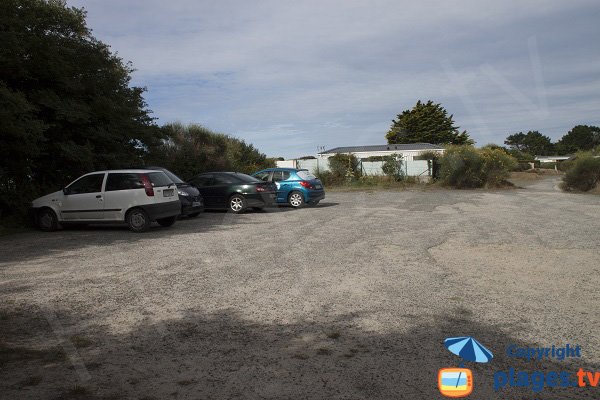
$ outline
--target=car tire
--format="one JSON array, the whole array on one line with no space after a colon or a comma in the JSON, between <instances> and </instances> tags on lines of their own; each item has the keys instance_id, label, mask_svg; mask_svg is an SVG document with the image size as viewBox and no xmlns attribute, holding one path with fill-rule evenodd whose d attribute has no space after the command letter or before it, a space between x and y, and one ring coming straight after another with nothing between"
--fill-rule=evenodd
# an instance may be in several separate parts
<instances>
[{"instance_id":1,"label":"car tire","mask_svg":"<svg viewBox=\"0 0 600 400\"><path fill-rule=\"evenodd\" d=\"M40 210L37 216L37 225L39 229L45 232L49 232L56 231L59 227L58 223L58 219L55 212L51 209L47 208L43 208L45 209Z\"/></svg>"},{"instance_id":2,"label":"car tire","mask_svg":"<svg viewBox=\"0 0 600 400\"><path fill-rule=\"evenodd\" d=\"M232 196L231 196L228 203L228 209L234 213L238 214L243 212L246 208L247 207L245 198L241 195L237 194Z\"/></svg>"},{"instance_id":3,"label":"car tire","mask_svg":"<svg viewBox=\"0 0 600 400\"><path fill-rule=\"evenodd\" d=\"M188 215L188 217L193 218L194 218L200 215L200 212L194 212L196 213L192 213Z\"/></svg>"},{"instance_id":4,"label":"car tire","mask_svg":"<svg viewBox=\"0 0 600 400\"><path fill-rule=\"evenodd\" d=\"M169 227L173 225L176 221L177 220L177 216L173 216L171 217L164 218L158 219L156 220L158 224L164 227Z\"/></svg>"},{"instance_id":5,"label":"car tire","mask_svg":"<svg viewBox=\"0 0 600 400\"><path fill-rule=\"evenodd\" d=\"M300 208L304 206L305 204L304 197L302 193L298 191L295 191L291 192L288 198L288 204L294 208Z\"/></svg>"},{"instance_id":6,"label":"car tire","mask_svg":"<svg viewBox=\"0 0 600 400\"><path fill-rule=\"evenodd\" d=\"M150 217L148 215L143 209L139 208L135 208L127 212L126 221L128 225L130 230L137 233L148 231L150 227L151 223Z\"/></svg>"}]
</instances>

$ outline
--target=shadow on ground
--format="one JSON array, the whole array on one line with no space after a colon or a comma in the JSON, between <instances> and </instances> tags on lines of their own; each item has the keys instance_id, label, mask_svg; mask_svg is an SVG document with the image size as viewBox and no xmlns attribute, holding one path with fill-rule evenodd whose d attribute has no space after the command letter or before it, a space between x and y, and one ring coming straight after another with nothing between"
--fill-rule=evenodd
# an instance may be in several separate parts
<instances>
[{"instance_id":1,"label":"shadow on ground","mask_svg":"<svg viewBox=\"0 0 600 400\"><path fill-rule=\"evenodd\" d=\"M357 326L358 314L286 324L261 324L246 320L233 312L205 314L190 310L168 321L142 324L125 334L113 334L105 327L91 327L64 310L57 312L47 309L0 311L0 392L3 398L18 399L32 398L49 399L89 398L96 399L232 399L442 399L436 388L438 368L458 366L459 359L444 348L443 339L450 336L472 335L490 348L496 356L490 364L468 364L474 375L474 392L470 397L476 399L597 399L599 388L546 389L536 394L530 388L509 388L495 393L493 389L493 373L511 368L523 371L575 371L579 368L595 371L600 367L585 362L585 344L582 344L584 357L576 363L544 361L540 362L515 361L504 356L504 349L510 344L530 346L503 332L503 327L485 325L473 320L466 310L457 309L453 316L439 316L426 322L421 316L398 315L410 328L401 332L380 333L361 330ZM46 321L48 315L54 315L68 334L62 344L56 342L57 336ZM77 361L82 362L90 379L84 379Z\"/></svg>"},{"instance_id":2,"label":"shadow on ground","mask_svg":"<svg viewBox=\"0 0 600 400\"><path fill-rule=\"evenodd\" d=\"M148 232L137 234L129 231L125 225L95 225L79 227L70 226L56 232L40 232L36 230L7 236L0 237L0 265L29 260L41 257L54 256L66 251L81 249L90 246L109 246L121 243L135 243L150 239L175 237L192 233L207 233L230 228L235 225L241 225L256 224L258 230L260 225L270 223L269 216L264 214L282 213L291 211L308 212L318 208L336 206L338 203L322 203L315 207L308 207L304 210L295 210L289 207L278 207L266 209L262 211L250 210L246 213L237 215L223 211L208 211L195 218L182 217L173 227L164 228L155 223Z\"/></svg>"}]
</instances>

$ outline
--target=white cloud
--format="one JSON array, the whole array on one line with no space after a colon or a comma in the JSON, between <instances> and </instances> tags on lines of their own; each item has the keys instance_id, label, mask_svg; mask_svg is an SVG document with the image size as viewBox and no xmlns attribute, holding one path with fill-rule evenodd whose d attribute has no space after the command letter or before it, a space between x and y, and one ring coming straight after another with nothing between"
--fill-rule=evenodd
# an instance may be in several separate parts
<instances>
[{"instance_id":1,"label":"white cloud","mask_svg":"<svg viewBox=\"0 0 600 400\"><path fill-rule=\"evenodd\" d=\"M136 68L134 83L148 87L147 100L161 122L176 120L203 123L211 128L244 137L269 154L289 156L315 152L317 145L382 143L391 118L420 99L432 99L443 103L461 127L470 131L479 142L502 142L507 133L535 128L556 137L576 123L597 123L599 56L595 42L600 30L592 12L600 9L593 1L465 1L461 2L335 1L236 1L74 0L68 3L88 9L88 21L97 37L108 43ZM539 103L527 42L534 36L537 40L547 105L545 114L532 112ZM516 88L534 105L528 110L507 91L508 86ZM510 85L498 85L482 67L488 66ZM456 77L452 81L444 65L451 65Z\"/></svg>"}]
</instances>

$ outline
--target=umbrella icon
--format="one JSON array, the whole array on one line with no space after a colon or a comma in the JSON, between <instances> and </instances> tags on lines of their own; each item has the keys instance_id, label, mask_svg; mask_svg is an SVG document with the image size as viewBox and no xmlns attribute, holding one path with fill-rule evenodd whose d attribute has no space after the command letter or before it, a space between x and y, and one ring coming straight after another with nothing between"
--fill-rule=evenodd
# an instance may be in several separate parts
<instances>
[{"instance_id":1,"label":"umbrella icon","mask_svg":"<svg viewBox=\"0 0 600 400\"><path fill-rule=\"evenodd\" d=\"M487 363L493 358L493 354L473 337L465 336L467 337L454 337L445 339L444 344L447 349L454 354L459 356L468 361L483 363Z\"/></svg>"},{"instance_id":2,"label":"umbrella icon","mask_svg":"<svg viewBox=\"0 0 600 400\"><path fill-rule=\"evenodd\" d=\"M473 337L465 336L467 337L454 337L445 339L444 344L447 349L454 354L463 358L463 360L474 362L485 363L489 362L493 358L493 354ZM455 387L458 387L462 373L463 372L459 372ZM460 368L463 368L463 363L460 363Z\"/></svg>"}]
</instances>

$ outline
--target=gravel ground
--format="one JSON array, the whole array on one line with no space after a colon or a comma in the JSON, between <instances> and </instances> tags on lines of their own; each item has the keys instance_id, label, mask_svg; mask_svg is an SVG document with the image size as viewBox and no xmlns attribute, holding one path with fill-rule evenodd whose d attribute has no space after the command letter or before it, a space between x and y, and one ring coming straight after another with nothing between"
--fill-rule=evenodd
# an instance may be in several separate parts
<instances>
[{"instance_id":1,"label":"gravel ground","mask_svg":"<svg viewBox=\"0 0 600 400\"><path fill-rule=\"evenodd\" d=\"M332 193L316 208L249 213L237 216L224 213L206 213L195 219L183 219L171 228L157 227L147 234L134 234L120 227L73 229L52 233L31 232L0 238L0 398L15 399L91 398L96 399L441 399L436 385L439 368L457 366L460 360L443 348L444 337L473 335L496 355L490 364L466 364L474 370L474 399L600 399L600 388L547 389L537 394L524 387L493 392L493 373L511 368L527 371L576 371L579 367L600 371L599 294L600 196L561 193L556 189L557 177L531 182L524 189L493 191L418 190ZM511 344L522 346L562 346L567 343L581 346L581 359L558 361L524 361L507 358L504 350Z\"/></svg>"}]
</instances>

